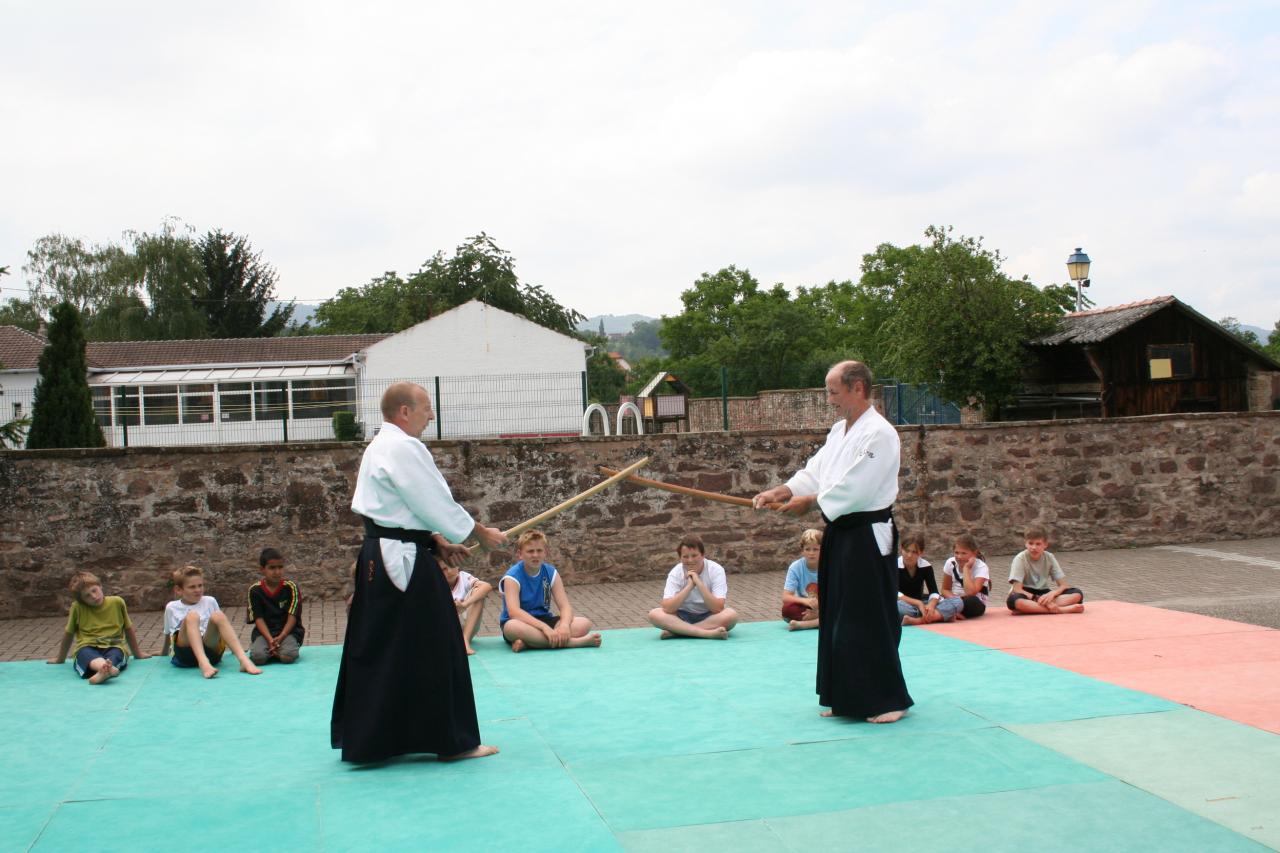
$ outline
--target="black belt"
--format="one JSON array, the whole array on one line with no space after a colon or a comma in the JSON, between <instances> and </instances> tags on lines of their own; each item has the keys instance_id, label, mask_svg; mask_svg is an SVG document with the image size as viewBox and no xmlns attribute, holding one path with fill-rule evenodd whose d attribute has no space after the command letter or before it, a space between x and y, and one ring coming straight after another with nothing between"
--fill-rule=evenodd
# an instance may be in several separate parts
<instances>
[{"instance_id":1,"label":"black belt","mask_svg":"<svg viewBox=\"0 0 1280 853\"><path fill-rule=\"evenodd\" d=\"M434 550L436 544L431 531L384 527L367 518L363 518L365 537L388 539L428 546Z\"/></svg>"},{"instance_id":2,"label":"black belt","mask_svg":"<svg viewBox=\"0 0 1280 853\"><path fill-rule=\"evenodd\" d=\"M828 518L823 514L824 521L831 525L841 529L851 529L872 524L893 521L892 506L883 509L863 512L848 513L833 520Z\"/></svg>"}]
</instances>

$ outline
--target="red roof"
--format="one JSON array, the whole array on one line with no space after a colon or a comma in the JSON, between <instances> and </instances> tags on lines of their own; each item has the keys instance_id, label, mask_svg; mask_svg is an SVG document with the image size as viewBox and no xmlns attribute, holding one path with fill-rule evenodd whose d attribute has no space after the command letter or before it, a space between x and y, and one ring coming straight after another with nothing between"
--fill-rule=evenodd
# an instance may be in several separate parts
<instances>
[{"instance_id":1,"label":"red roof","mask_svg":"<svg viewBox=\"0 0 1280 853\"><path fill-rule=\"evenodd\" d=\"M90 366L100 368L123 368L161 366L288 362L339 362L359 351L390 336L390 334L355 334L260 338L111 342L89 342L86 347L86 356ZM46 339L12 326L0 326L0 361L7 369L35 369Z\"/></svg>"}]
</instances>

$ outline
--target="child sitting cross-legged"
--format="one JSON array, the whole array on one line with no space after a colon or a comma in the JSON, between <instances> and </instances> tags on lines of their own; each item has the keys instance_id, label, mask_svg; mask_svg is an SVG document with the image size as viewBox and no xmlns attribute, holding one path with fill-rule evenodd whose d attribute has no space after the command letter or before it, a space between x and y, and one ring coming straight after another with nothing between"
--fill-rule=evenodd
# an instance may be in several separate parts
<instances>
[{"instance_id":1,"label":"child sitting cross-legged","mask_svg":"<svg viewBox=\"0 0 1280 853\"><path fill-rule=\"evenodd\" d=\"M782 616L788 623L788 629L793 631L816 628L820 625L818 571L823 531L813 528L805 529L801 537L801 556L790 565L784 582Z\"/></svg>"},{"instance_id":2,"label":"child sitting cross-legged","mask_svg":"<svg viewBox=\"0 0 1280 853\"><path fill-rule=\"evenodd\" d=\"M520 535L517 544L518 560L499 581L502 607L499 619L503 637L515 653L527 649L557 649L601 645L600 633L591 633L592 623L587 617L575 616L561 579L554 566L544 560L547 554L547 537L539 531L532 530ZM551 610L554 602L556 613Z\"/></svg>"}]
</instances>

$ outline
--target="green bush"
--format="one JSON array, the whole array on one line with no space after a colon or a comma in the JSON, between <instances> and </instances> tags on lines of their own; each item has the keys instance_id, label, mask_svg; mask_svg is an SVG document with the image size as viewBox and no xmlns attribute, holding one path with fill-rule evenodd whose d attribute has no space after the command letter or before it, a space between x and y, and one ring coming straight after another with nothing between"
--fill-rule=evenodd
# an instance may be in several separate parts
<instances>
[{"instance_id":1,"label":"green bush","mask_svg":"<svg viewBox=\"0 0 1280 853\"><path fill-rule=\"evenodd\" d=\"M332 420L333 433L338 441L354 441L359 440L363 437L361 425L357 422L355 413L348 411L339 411L334 413Z\"/></svg>"}]
</instances>

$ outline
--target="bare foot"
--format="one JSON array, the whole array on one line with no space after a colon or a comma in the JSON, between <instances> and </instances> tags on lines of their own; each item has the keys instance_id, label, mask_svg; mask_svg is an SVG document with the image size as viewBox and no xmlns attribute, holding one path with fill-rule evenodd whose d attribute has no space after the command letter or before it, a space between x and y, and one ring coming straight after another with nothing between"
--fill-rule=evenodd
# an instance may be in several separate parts
<instances>
[{"instance_id":1,"label":"bare foot","mask_svg":"<svg viewBox=\"0 0 1280 853\"><path fill-rule=\"evenodd\" d=\"M908 616L904 616L902 619L902 625L917 625L922 624L924 620L920 617Z\"/></svg>"},{"instance_id":2,"label":"bare foot","mask_svg":"<svg viewBox=\"0 0 1280 853\"><path fill-rule=\"evenodd\" d=\"M464 760L476 758L481 758L497 754L500 750L496 747L487 745L480 745L473 749L464 752L449 756L439 756L440 761L448 762Z\"/></svg>"},{"instance_id":3,"label":"bare foot","mask_svg":"<svg viewBox=\"0 0 1280 853\"><path fill-rule=\"evenodd\" d=\"M867 722L879 724L885 724L899 721L906 713L905 709L897 711L893 711L867 718Z\"/></svg>"},{"instance_id":4,"label":"bare foot","mask_svg":"<svg viewBox=\"0 0 1280 853\"><path fill-rule=\"evenodd\" d=\"M660 639L663 640L674 638L676 635L670 631L666 630L660 631Z\"/></svg>"},{"instance_id":5,"label":"bare foot","mask_svg":"<svg viewBox=\"0 0 1280 853\"><path fill-rule=\"evenodd\" d=\"M468 656L476 654L476 652L474 648L469 645L471 644L465 644L465 651Z\"/></svg>"},{"instance_id":6,"label":"bare foot","mask_svg":"<svg viewBox=\"0 0 1280 853\"><path fill-rule=\"evenodd\" d=\"M820 717L828 718L836 716L832 710L828 709L820 712Z\"/></svg>"},{"instance_id":7,"label":"bare foot","mask_svg":"<svg viewBox=\"0 0 1280 853\"><path fill-rule=\"evenodd\" d=\"M109 678L113 678L118 677L121 673L121 669L111 664L107 664L106 668L109 673Z\"/></svg>"},{"instance_id":8,"label":"bare foot","mask_svg":"<svg viewBox=\"0 0 1280 853\"><path fill-rule=\"evenodd\" d=\"M516 639L511 644L511 649L513 653L520 653L525 649L526 645L522 639ZM467 756L471 758L475 756Z\"/></svg>"},{"instance_id":9,"label":"bare foot","mask_svg":"<svg viewBox=\"0 0 1280 853\"><path fill-rule=\"evenodd\" d=\"M964 621L967 617L962 613L957 613L955 616L955 621Z\"/></svg>"},{"instance_id":10,"label":"bare foot","mask_svg":"<svg viewBox=\"0 0 1280 853\"><path fill-rule=\"evenodd\" d=\"M724 640L728 638L729 634L728 629L722 626L711 630L709 637L712 639Z\"/></svg>"},{"instance_id":11,"label":"bare foot","mask_svg":"<svg viewBox=\"0 0 1280 853\"><path fill-rule=\"evenodd\" d=\"M262 674L263 670L255 665L250 661L242 661L240 664L240 671L243 673L254 675Z\"/></svg>"},{"instance_id":12,"label":"bare foot","mask_svg":"<svg viewBox=\"0 0 1280 853\"><path fill-rule=\"evenodd\" d=\"M602 643L602 635L596 631L584 637L582 645L589 647L599 647Z\"/></svg>"},{"instance_id":13,"label":"bare foot","mask_svg":"<svg viewBox=\"0 0 1280 853\"><path fill-rule=\"evenodd\" d=\"M201 667L201 672L204 678L209 679L216 677L218 674L218 670L211 665L205 665Z\"/></svg>"},{"instance_id":14,"label":"bare foot","mask_svg":"<svg viewBox=\"0 0 1280 853\"><path fill-rule=\"evenodd\" d=\"M794 631L799 629L798 622L797 620L789 620L788 625L788 631Z\"/></svg>"},{"instance_id":15,"label":"bare foot","mask_svg":"<svg viewBox=\"0 0 1280 853\"><path fill-rule=\"evenodd\" d=\"M101 684L105 682L111 677L110 672L110 665L108 664L95 672L88 680L90 684Z\"/></svg>"}]
</instances>

